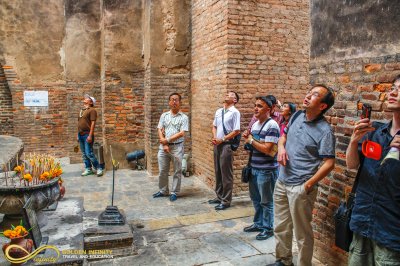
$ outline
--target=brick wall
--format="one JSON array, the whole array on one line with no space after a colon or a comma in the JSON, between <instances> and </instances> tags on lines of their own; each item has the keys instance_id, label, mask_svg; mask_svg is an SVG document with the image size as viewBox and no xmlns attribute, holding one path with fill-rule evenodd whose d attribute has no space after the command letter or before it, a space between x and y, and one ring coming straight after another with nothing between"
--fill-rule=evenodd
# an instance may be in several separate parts
<instances>
[{"instance_id":1,"label":"brick wall","mask_svg":"<svg viewBox=\"0 0 400 266\"><path fill-rule=\"evenodd\" d=\"M312 61L310 68L311 82L325 83L335 89L337 94L334 107L326 114L334 129L337 141L336 148L336 166L334 172L320 183L319 192L314 212L315 255L321 261L330 265L345 265L347 261L347 254L334 246L334 226L333 215L338 206L340 200L344 199L344 191L351 190L356 172L346 170L345 152L349 142L354 122L358 120L356 105L358 100L371 104L373 109L372 120L381 121L386 121L391 118L392 114L385 111L385 97L391 86L390 82L400 71L400 54L395 54L377 57L342 60L336 62Z\"/></svg>"},{"instance_id":2,"label":"brick wall","mask_svg":"<svg viewBox=\"0 0 400 266\"><path fill-rule=\"evenodd\" d=\"M195 172L212 186L214 179L212 148L210 144L212 120L216 109L221 106L224 94L229 90L237 91L241 98L237 106L242 116L242 131L246 128L253 114L253 107L256 95L263 95L272 94L282 101L292 101L301 104L308 81L309 33L309 5L308 1L230 1L193 1L192 14L192 89L193 98L192 111L197 114L193 119L193 150L195 165ZM240 177L241 169L247 161L248 155L240 148L236 153L234 159L235 193L248 189L246 184L240 184Z\"/></svg>"},{"instance_id":3,"label":"brick wall","mask_svg":"<svg viewBox=\"0 0 400 266\"><path fill-rule=\"evenodd\" d=\"M14 133L13 122L12 95L10 90L8 86L2 65L0 65L0 125L1 123L0 131L0 135L11 135Z\"/></svg>"},{"instance_id":4,"label":"brick wall","mask_svg":"<svg viewBox=\"0 0 400 266\"><path fill-rule=\"evenodd\" d=\"M100 87L92 84L82 83L76 84L54 83L38 84L34 86L29 86L21 83L17 75L11 66L4 66L5 74L12 93L12 105L14 110L13 117L14 135L22 139L24 143L24 151L38 153L45 152L60 157L68 156L73 161L81 160L80 154L74 154L73 149L76 144L77 122L84 94L88 93L99 99L100 93ZM30 107L24 106L24 91L48 91L49 103L48 107ZM101 101L97 101L96 107L99 116L98 121L102 121L101 106ZM96 139L101 139L101 127L97 126L95 131Z\"/></svg>"},{"instance_id":5,"label":"brick wall","mask_svg":"<svg viewBox=\"0 0 400 266\"><path fill-rule=\"evenodd\" d=\"M228 1L202 0L192 0L192 63L191 82L192 104L192 121L191 125L194 172L208 184L213 187L214 181L213 150L211 143L212 133L211 133L213 117L217 108L222 106L222 102L227 90L227 68L228 52L226 48L227 43L228 25Z\"/></svg>"},{"instance_id":6,"label":"brick wall","mask_svg":"<svg viewBox=\"0 0 400 266\"><path fill-rule=\"evenodd\" d=\"M191 97L190 86L190 14L190 0L167 0L163 1L157 0L146 0L144 3L144 19L143 23L144 33L144 64L146 68L145 72L144 83L145 128L144 126L146 156L147 160L147 169L149 173L154 175L158 174L158 169L157 154L159 147L159 142L157 130L159 119L162 113L169 110L168 102L168 97L171 93L176 92L180 93L183 99L182 106L182 111L186 113L190 117L190 101ZM190 152L191 141L189 135L185 142L186 152Z\"/></svg>"}]
</instances>

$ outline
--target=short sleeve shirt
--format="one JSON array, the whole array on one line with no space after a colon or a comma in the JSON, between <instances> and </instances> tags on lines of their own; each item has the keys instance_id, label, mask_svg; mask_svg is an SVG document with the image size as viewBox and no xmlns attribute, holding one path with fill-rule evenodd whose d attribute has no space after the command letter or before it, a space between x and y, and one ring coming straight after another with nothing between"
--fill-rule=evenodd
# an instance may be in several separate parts
<instances>
[{"instance_id":1,"label":"short sleeve shirt","mask_svg":"<svg viewBox=\"0 0 400 266\"><path fill-rule=\"evenodd\" d=\"M331 127L323 116L308 122L304 111L296 117L295 121L290 121L288 125L286 145L285 147L289 159L285 167L281 167L280 170L278 179L286 185L298 185L302 184L311 178L317 171L324 158L335 158L335 137Z\"/></svg>"},{"instance_id":2,"label":"short sleeve shirt","mask_svg":"<svg viewBox=\"0 0 400 266\"><path fill-rule=\"evenodd\" d=\"M253 136L256 134L260 137L260 142L263 143L268 142L272 143L277 144L279 139L279 127L276 121L270 118L269 121L265 125L260 132L262 125L258 120L252 125L251 132ZM253 148L253 151L251 161L251 165L253 168L266 170L271 169L277 169L278 165L277 163L276 156L272 157L261 152Z\"/></svg>"},{"instance_id":3,"label":"short sleeve shirt","mask_svg":"<svg viewBox=\"0 0 400 266\"><path fill-rule=\"evenodd\" d=\"M179 132L184 131L186 132L189 131L188 126L188 116L184 114L181 112L179 112L175 115L173 115L171 111L170 111L163 113L160 118L158 126L159 129L164 129L165 131L165 137L168 138ZM179 143L184 141L184 137L175 140L174 143Z\"/></svg>"},{"instance_id":4,"label":"short sleeve shirt","mask_svg":"<svg viewBox=\"0 0 400 266\"><path fill-rule=\"evenodd\" d=\"M80 114L78 118L78 131L79 133L88 132L89 134L90 130L91 124L92 121L96 121L97 117L97 113L95 109L92 107L90 107L85 110L81 110Z\"/></svg>"},{"instance_id":5,"label":"short sleeve shirt","mask_svg":"<svg viewBox=\"0 0 400 266\"><path fill-rule=\"evenodd\" d=\"M240 112L233 106L231 106L231 107L225 110L224 117L224 125L228 135L231 131L240 130ZM214 119L213 124L217 129L217 138L221 139L226 135L224 132L222 122L222 112L224 112L224 108L221 108L216 111Z\"/></svg>"}]
</instances>

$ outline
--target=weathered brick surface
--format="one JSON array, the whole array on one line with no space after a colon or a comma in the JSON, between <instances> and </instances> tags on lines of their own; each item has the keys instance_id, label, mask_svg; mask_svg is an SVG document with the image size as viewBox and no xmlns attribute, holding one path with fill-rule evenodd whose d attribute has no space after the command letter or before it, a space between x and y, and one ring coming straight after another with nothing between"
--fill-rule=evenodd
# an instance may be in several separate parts
<instances>
[{"instance_id":1,"label":"weathered brick surface","mask_svg":"<svg viewBox=\"0 0 400 266\"><path fill-rule=\"evenodd\" d=\"M349 142L354 122L358 120L357 107L357 101L368 103L373 106L372 120L381 121L391 118L391 113L384 109L385 94L390 90L390 80L400 73L398 66L400 62L399 54L370 58L362 58L347 60L341 60L340 62L316 60L311 62L310 73L311 82L324 83L333 87L336 92L336 102L333 108L326 114L335 131L336 139L336 166L334 171L320 183L318 198L315 206L314 215L315 249L315 254L319 260L330 265L345 265L347 261L347 254L334 246L334 225L333 214L339 204L340 200L344 199L345 191L350 191L354 181L355 172L346 170L345 152ZM346 80L342 79L343 75L348 76Z\"/></svg>"},{"instance_id":2,"label":"weathered brick surface","mask_svg":"<svg viewBox=\"0 0 400 266\"><path fill-rule=\"evenodd\" d=\"M12 97L11 92L8 86L2 65L0 65L0 125L1 123L0 130L0 135L11 135L14 133L13 124L13 118Z\"/></svg>"},{"instance_id":3,"label":"weathered brick surface","mask_svg":"<svg viewBox=\"0 0 400 266\"><path fill-rule=\"evenodd\" d=\"M195 172L211 185L214 184L214 175L212 146L210 146L212 121L215 111L220 106L226 91L231 90L237 91L241 98L237 107L242 113L242 131L246 128L252 116L255 96L272 94L282 101L292 101L301 104L308 82L308 52L309 32L308 1L297 1L293 2L281 1L213 1L192 1L192 113L197 115L193 117L193 154L195 166ZM234 189L235 193L248 189L246 184L240 184L240 175L241 169L247 161L247 154L240 148L236 153L234 158L235 184Z\"/></svg>"}]
</instances>

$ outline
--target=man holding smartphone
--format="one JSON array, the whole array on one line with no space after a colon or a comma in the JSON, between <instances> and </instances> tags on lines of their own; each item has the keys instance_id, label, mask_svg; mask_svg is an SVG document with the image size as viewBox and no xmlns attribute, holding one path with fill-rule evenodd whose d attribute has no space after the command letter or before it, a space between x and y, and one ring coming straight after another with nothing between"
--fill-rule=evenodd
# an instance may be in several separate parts
<instances>
[{"instance_id":1,"label":"man holding smartphone","mask_svg":"<svg viewBox=\"0 0 400 266\"><path fill-rule=\"evenodd\" d=\"M378 125L372 123L368 117L363 116L361 120L356 121L346 154L346 161L348 169L356 169L360 172L350 224L350 228L354 233L349 252L349 265L399 265L400 261L400 162L396 156L387 156L389 151L398 152L400 148L400 75L395 78L387 99L387 110L393 113L392 120L385 124ZM362 141L367 140L380 144L383 152L378 160L364 156L361 150Z\"/></svg>"}]
</instances>

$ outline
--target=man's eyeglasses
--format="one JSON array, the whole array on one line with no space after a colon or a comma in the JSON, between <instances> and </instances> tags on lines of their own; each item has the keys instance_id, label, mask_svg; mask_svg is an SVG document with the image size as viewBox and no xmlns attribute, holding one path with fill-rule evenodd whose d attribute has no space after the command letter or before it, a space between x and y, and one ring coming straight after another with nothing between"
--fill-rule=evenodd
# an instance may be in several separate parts
<instances>
[{"instance_id":1,"label":"man's eyeglasses","mask_svg":"<svg viewBox=\"0 0 400 266\"><path fill-rule=\"evenodd\" d=\"M178 99L171 99L168 101L173 102L180 102L180 100Z\"/></svg>"},{"instance_id":2,"label":"man's eyeglasses","mask_svg":"<svg viewBox=\"0 0 400 266\"><path fill-rule=\"evenodd\" d=\"M393 85L390 90L391 91L399 90L398 91L400 90L400 86L397 86L397 87Z\"/></svg>"},{"instance_id":3,"label":"man's eyeglasses","mask_svg":"<svg viewBox=\"0 0 400 266\"><path fill-rule=\"evenodd\" d=\"M308 91L306 95L309 95L312 94L310 95L317 98L321 95L319 93L314 91L314 92L310 90L311 91Z\"/></svg>"}]
</instances>

